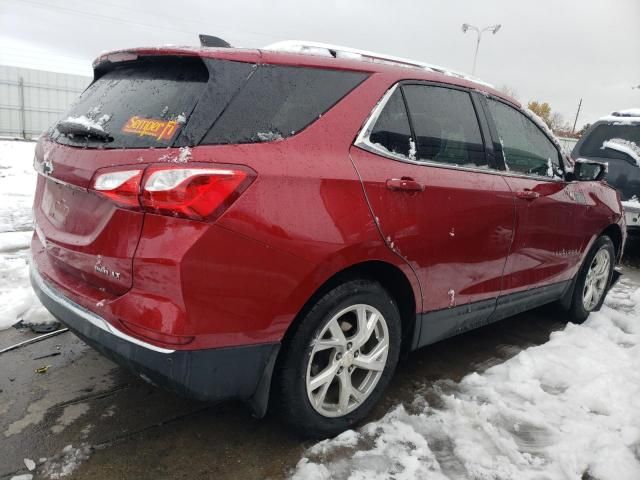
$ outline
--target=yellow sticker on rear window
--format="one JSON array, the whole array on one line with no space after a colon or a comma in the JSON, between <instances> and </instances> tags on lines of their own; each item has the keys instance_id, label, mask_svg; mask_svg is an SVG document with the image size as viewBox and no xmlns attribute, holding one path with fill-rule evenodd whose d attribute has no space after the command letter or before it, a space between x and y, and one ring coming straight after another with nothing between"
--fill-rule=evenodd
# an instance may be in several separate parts
<instances>
[{"instance_id":1,"label":"yellow sticker on rear window","mask_svg":"<svg viewBox=\"0 0 640 480\"><path fill-rule=\"evenodd\" d=\"M174 120L164 120L144 118L133 115L121 129L121 132L135 134L139 136L150 136L155 137L157 141L169 140L175 135L182 125Z\"/></svg>"}]
</instances>

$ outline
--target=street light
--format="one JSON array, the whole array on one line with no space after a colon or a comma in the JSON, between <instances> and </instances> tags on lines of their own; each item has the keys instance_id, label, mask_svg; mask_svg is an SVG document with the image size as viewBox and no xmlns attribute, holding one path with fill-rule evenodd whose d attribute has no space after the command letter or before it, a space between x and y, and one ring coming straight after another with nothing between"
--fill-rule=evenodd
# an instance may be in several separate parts
<instances>
[{"instance_id":1,"label":"street light","mask_svg":"<svg viewBox=\"0 0 640 480\"><path fill-rule=\"evenodd\" d=\"M494 35L501 29L501 24L497 24L480 29L476 26L465 23L462 23L462 30L464 34L469 30L475 31L477 34L477 40L476 47L473 64L472 75L475 75L476 65L478 52L482 34L487 31L491 31Z\"/></svg>"}]
</instances>

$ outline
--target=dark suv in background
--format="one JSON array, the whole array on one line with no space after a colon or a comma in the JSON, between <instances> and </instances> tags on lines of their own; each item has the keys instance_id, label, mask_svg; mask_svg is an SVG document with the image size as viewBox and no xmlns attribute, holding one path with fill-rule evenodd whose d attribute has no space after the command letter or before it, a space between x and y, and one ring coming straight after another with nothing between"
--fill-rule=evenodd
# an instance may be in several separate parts
<instances>
[{"instance_id":1,"label":"dark suv in background","mask_svg":"<svg viewBox=\"0 0 640 480\"><path fill-rule=\"evenodd\" d=\"M575 146L571 155L575 159L581 158L609 164L606 181L620 192L621 198L625 212L626 221L629 232L640 233L640 108L617 111L600 119L591 126Z\"/></svg>"}]
</instances>

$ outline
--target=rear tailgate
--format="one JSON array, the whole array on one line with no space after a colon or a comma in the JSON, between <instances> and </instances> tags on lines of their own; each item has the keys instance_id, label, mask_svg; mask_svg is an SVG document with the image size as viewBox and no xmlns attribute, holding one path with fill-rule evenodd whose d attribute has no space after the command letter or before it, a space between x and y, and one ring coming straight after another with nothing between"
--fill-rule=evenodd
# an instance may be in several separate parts
<instances>
[{"instance_id":1,"label":"rear tailgate","mask_svg":"<svg viewBox=\"0 0 640 480\"><path fill-rule=\"evenodd\" d=\"M120 206L90 189L92 179L106 169L128 167L142 170L148 163L184 161L184 151L172 147L189 120L191 114L207 85L209 73L202 59L173 57L146 59L115 66L110 70L100 72L99 77L81 96L68 113L38 144L34 166L39 173L34 204L34 213L37 234L53 267L109 294L120 295L131 288L133 259L143 226L144 214L137 206Z\"/></svg>"},{"instance_id":2,"label":"rear tailgate","mask_svg":"<svg viewBox=\"0 0 640 480\"><path fill-rule=\"evenodd\" d=\"M53 170L47 175L41 173L38 178L34 203L34 215L38 238L45 248L53 266L113 295L119 295L127 291L132 285L132 262L142 229L144 213L120 207L89 189L90 182L95 170L116 165L132 165L139 168L140 162L152 162L167 154L167 150L84 150L58 145L49 141L41 141L36 151L36 163L43 163L46 157L48 165L53 165Z\"/></svg>"}]
</instances>

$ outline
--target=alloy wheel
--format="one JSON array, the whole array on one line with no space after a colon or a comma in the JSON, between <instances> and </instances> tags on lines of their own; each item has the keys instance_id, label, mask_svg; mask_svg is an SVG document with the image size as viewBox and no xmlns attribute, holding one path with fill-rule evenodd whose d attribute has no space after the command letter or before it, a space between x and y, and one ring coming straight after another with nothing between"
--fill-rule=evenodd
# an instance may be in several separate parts
<instances>
[{"instance_id":1,"label":"alloy wheel","mask_svg":"<svg viewBox=\"0 0 640 480\"><path fill-rule=\"evenodd\" d=\"M376 308L365 304L357 304L346 308L334 315L324 326L312 342L312 350L307 368L306 379L307 396L312 406L317 412L326 417L338 417L350 413L363 403L373 392L386 366L389 348L389 332L385 318Z\"/></svg>"},{"instance_id":2,"label":"alloy wheel","mask_svg":"<svg viewBox=\"0 0 640 480\"><path fill-rule=\"evenodd\" d=\"M593 259L586 276L583 292L583 306L586 311L591 311L597 306L605 292L609 277L611 262L610 252L606 249L602 247L597 253Z\"/></svg>"}]
</instances>

